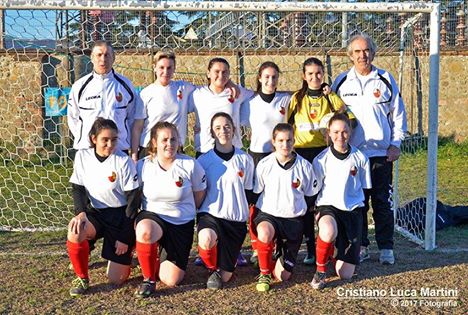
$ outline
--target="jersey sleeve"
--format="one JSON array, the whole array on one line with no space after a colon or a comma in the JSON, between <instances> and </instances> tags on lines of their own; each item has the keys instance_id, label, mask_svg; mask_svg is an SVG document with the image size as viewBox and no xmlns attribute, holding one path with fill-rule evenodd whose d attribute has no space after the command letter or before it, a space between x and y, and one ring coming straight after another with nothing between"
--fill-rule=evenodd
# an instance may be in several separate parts
<instances>
[{"instance_id":1,"label":"jersey sleeve","mask_svg":"<svg viewBox=\"0 0 468 315\"><path fill-rule=\"evenodd\" d=\"M391 105L391 124L392 130L391 141L391 145L395 146L399 148L407 130L407 121L405 107L397 85L393 77L389 75L392 88L393 99Z\"/></svg>"},{"instance_id":2,"label":"jersey sleeve","mask_svg":"<svg viewBox=\"0 0 468 315\"><path fill-rule=\"evenodd\" d=\"M304 161L304 168L305 172L307 175L307 181L303 191L305 196L309 196L310 197L318 193L316 190L318 183L317 179L316 179L312 164L306 161Z\"/></svg>"},{"instance_id":3,"label":"jersey sleeve","mask_svg":"<svg viewBox=\"0 0 468 315\"><path fill-rule=\"evenodd\" d=\"M72 175L69 182L77 185L85 186L84 183L83 177L84 173L84 168L82 158L82 151L78 150L75 156L73 171Z\"/></svg>"},{"instance_id":4,"label":"jersey sleeve","mask_svg":"<svg viewBox=\"0 0 468 315\"><path fill-rule=\"evenodd\" d=\"M78 92L79 88L78 84L74 84L71 89L68 100L67 105L67 121L69 129L75 139L79 136L79 131L81 127L81 123L79 119L80 112L79 108L78 99Z\"/></svg>"},{"instance_id":5,"label":"jersey sleeve","mask_svg":"<svg viewBox=\"0 0 468 315\"><path fill-rule=\"evenodd\" d=\"M293 94L290 100L289 105L287 108L287 113L286 118L287 116L287 121L289 122L294 111L297 106L297 97L296 99L297 92Z\"/></svg>"},{"instance_id":6,"label":"jersey sleeve","mask_svg":"<svg viewBox=\"0 0 468 315\"><path fill-rule=\"evenodd\" d=\"M371 175L370 163L368 158L366 156L365 159L363 161L361 166L362 170L360 173L360 178L361 184L363 189L368 189L372 188Z\"/></svg>"},{"instance_id":7,"label":"jersey sleeve","mask_svg":"<svg viewBox=\"0 0 468 315\"><path fill-rule=\"evenodd\" d=\"M136 168L133 161L131 161L129 157L126 157L121 169L122 180L121 183L121 187L123 191L130 191L135 189L139 187L138 177L137 173Z\"/></svg>"},{"instance_id":8,"label":"jersey sleeve","mask_svg":"<svg viewBox=\"0 0 468 315\"><path fill-rule=\"evenodd\" d=\"M149 95L147 95L148 87L141 91L139 98L140 98L140 101L137 101L135 105L135 113L134 118L137 119L145 119L148 117L147 110L147 106L150 99Z\"/></svg>"},{"instance_id":9,"label":"jersey sleeve","mask_svg":"<svg viewBox=\"0 0 468 315\"><path fill-rule=\"evenodd\" d=\"M240 120L241 126L251 127L250 126L250 112L251 104L250 99L241 104L240 116Z\"/></svg>"},{"instance_id":10,"label":"jersey sleeve","mask_svg":"<svg viewBox=\"0 0 468 315\"><path fill-rule=\"evenodd\" d=\"M241 104L251 99L254 94L255 93L251 90L245 88L241 86L239 86L240 91L239 100Z\"/></svg>"},{"instance_id":11,"label":"jersey sleeve","mask_svg":"<svg viewBox=\"0 0 468 315\"><path fill-rule=\"evenodd\" d=\"M260 162L255 170L255 174L254 187L253 191L255 194L259 194L263 192L264 188L264 177L263 179L264 168L263 163Z\"/></svg>"},{"instance_id":12,"label":"jersey sleeve","mask_svg":"<svg viewBox=\"0 0 468 315\"><path fill-rule=\"evenodd\" d=\"M332 92L329 96L329 98L331 102L333 107L336 111L342 108L345 104L343 101L336 93Z\"/></svg>"},{"instance_id":13,"label":"jersey sleeve","mask_svg":"<svg viewBox=\"0 0 468 315\"><path fill-rule=\"evenodd\" d=\"M193 171L191 177L192 186L192 190L196 192L205 190L207 186L206 179L205 171L201 165L197 160L194 160L194 164Z\"/></svg>"},{"instance_id":14,"label":"jersey sleeve","mask_svg":"<svg viewBox=\"0 0 468 315\"><path fill-rule=\"evenodd\" d=\"M245 177L244 182L244 189L247 190L252 190L253 188L254 167L254 165L252 157L246 153Z\"/></svg>"},{"instance_id":15,"label":"jersey sleeve","mask_svg":"<svg viewBox=\"0 0 468 315\"><path fill-rule=\"evenodd\" d=\"M320 155L315 158L314 159L312 164L313 172L315 179L315 180L314 195L319 193L322 187L325 175L322 163L323 156L321 159Z\"/></svg>"}]
</instances>

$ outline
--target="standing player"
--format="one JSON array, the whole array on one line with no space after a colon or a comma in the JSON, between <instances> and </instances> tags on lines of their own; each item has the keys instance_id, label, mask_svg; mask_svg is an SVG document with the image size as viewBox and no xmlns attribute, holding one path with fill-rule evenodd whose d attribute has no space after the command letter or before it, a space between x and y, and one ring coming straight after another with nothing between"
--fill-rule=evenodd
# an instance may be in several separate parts
<instances>
[{"instance_id":1,"label":"standing player","mask_svg":"<svg viewBox=\"0 0 468 315\"><path fill-rule=\"evenodd\" d=\"M233 142L234 146L238 148L242 147L240 132L240 118L241 104L252 96L253 92L238 86L239 94L235 99L235 92L234 88L229 88L228 84L230 81L230 68L229 63L225 59L217 57L209 61L207 74L209 85L197 88L191 95L189 101L189 112L195 112L196 121L195 126L196 133L195 134L195 148L197 157L213 148L213 138L211 137L210 126L211 119L215 113L224 112L230 115L233 119L236 130Z\"/></svg>"},{"instance_id":2,"label":"standing player","mask_svg":"<svg viewBox=\"0 0 468 315\"><path fill-rule=\"evenodd\" d=\"M112 47L106 41L96 41L91 52L91 61L93 65L93 72L83 77L74 83L71 90L68 102L68 122L69 128L74 138L73 149L85 149L89 148L90 144L87 137L92 125L98 116L114 121L118 127L119 132L118 137L117 149L128 151L130 148L130 132L133 122L135 110L135 106L140 104L141 100L128 79L114 71L112 67L115 60L115 55Z\"/></svg>"},{"instance_id":3,"label":"standing player","mask_svg":"<svg viewBox=\"0 0 468 315\"><path fill-rule=\"evenodd\" d=\"M137 167L143 193L142 200L142 210L138 215L136 221L136 249L144 279L142 284L136 293L137 296L146 298L154 292L157 277L168 286L172 287L181 282L184 276L193 240L194 221L197 209L204 198L206 185L205 172L198 162L189 156L177 153L180 143L176 125L166 122L159 122L152 128L149 149L149 156L139 161Z\"/></svg>"},{"instance_id":4,"label":"standing player","mask_svg":"<svg viewBox=\"0 0 468 315\"><path fill-rule=\"evenodd\" d=\"M356 148L348 144L351 131L350 121L346 115L337 113L329 121L328 134L332 145L316 157L313 162L314 171L322 188L317 198L316 205L317 205L319 234L317 238L316 252L317 256L317 269L311 284L314 289L323 289L326 284L326 267L330 258L334 256L335 248L337 248L336 261L336 273L342 279L350 279L354 273L355 267L359 262L360 243L362 223L362 214L365 196L363 190L371 188L370 169L368 158Z\"/></svg>"},{"instance_id":5,"label":"standing player","mask_svg":"<svg viewBox=\"0 0 468 315\"><path fill-rule=\"evenodd\" d=\"M249 152L253 159L255 168L261 159L269 155L274 149L271 140L272 129L279 123L286 122L287 111L291 97L289 93L280 93L276 91L278 84L280 72L279 68L274 62L268 61L261 64L258 73L256 95L243 104L241 114L242 124L251 127L251 134ZM257 254L255 246L256 240L252 229L253 225L252 218L256 216L256 209L253 205L250 209L249 230L253 252L250 261L255 264L257 263Z\"/></svg>"},{"instance_id":6,"label":"standing player","mask_svg":"<svg viewBox=\"0 0 468 315\"><path fill-rule=\"evenodd\" d=\"M395 260L393 249L394 219L391 203L392 193L392 174L393 162L399 158L400 152L400 145L406 131L406 115L404 104L393 76L385 70L379 69L372 65L377 48L373 40L367 35L362 34L351 37L348 46L348 54L354 65L350 70L339 75L334 82L332 88L347 104L356 117L358 124L352 135L350 143L358 148L369 158L372 175L372 189L366 191L365 210L362 214L363 220L361 262L370 258L367 248L369 244L367 218L367 212L369 208L369 199L372 199L373 216L375 224L375 237L380 253L379 261L383 264L394 264Z\"/></svg>"},{"instance_id":7,"label":"standing player","mask_svg":"<svg viewBox=\"0 0 468 315\"><path fill-rule=\"evenodd\" d=\"M326 148L326 142L320 129L320 122L324 116L336 111L344 111L345 107L344 102L334 93L325 95L322 88L324 72L324 65L319 59L312 57L305 60L302 67L303 75L303 81L301 89L293 94L288 112L288 122L294 126L295 151L311 163L316 156ZM304 264L311 265L315 264L315 248L314 225L313 211L307 211L305 218L304 235L307 247L307 255L304 260Z\"/></svg>"},{"instance_id":8,"label":"standing player","mask_svg":"<svg viewBox=\"0 0 468 315\"><path fill-rule=\"evenodd\" d=\"M107 275L111 283L121 284L128 278L130 271L131 255L135 240L135 235L133 227L138 205L138 180L134 164L127 155L119 151L115 151L118 139L118 130L116 125L113 121L102 118L98 118L91 127L89 138L92 148L77 151L74 163L74 169L71 178L75 216L71 220L68 226L67 247L69 256L74 270L78 278L73 281L73 286L70 290L70 295L74 297L82 295L89 287L88 263L89 257L89 240L104 238L102 257L108 261Z\"/></svg>"},{"instance_id":9,"label":"standing player","mask_svg":"<svg viewBox=\"0 0 468 315\"><path fill-rule=\"evenodd\" d=\"M174 52L164 51L159 51L154 58L154 70L156 77L156 81L145 88L141 92L142 106L136 107L135 120L132 131L132 158L135 162L140 157L146 156L146 149L150 142L150 134L153 127L158 121L166 121L174 124L178 128L180 136L179 143L183 147L187 133L188 100L190 95L195 88L194 84L184 81L174 81L172 80L176 67L176 58Z\"/></svg>"},{"instance_id":10,"label":"standing player","mask_svg":"<svg viewBox=\"0 0 468 315\"><path fill-rule=\"evenodd\" d=\"M289 280L296 262L297 254L301 244L304 224L303 216L312 205L312 196L316 193L317 183L314 177L312 166L309 162L293 151L294 139L294 129L290 124L280 123L274 128L272 141L275 152L261 160L257 166L254 193L260 194L256 207L260 210L254 221L256 225L258 259L260 270L260 274L256 288L259 292L269 291L272 274L280 281ZM281 257L276 261L272 261L272 255L276 245L276 257Z\"/></svg>"},{"instance_id":11,"label":"standing player","mask_svg":"<svg viewBox=\"0 0 468 315\"><path fill-rule=\"evenodd\" d=\"M206 267L212 272L207 282L207 289L221 289L224 282L229 281L236 266L236 260L239 254L246 235L246 223L249 212L245 189L251 191L254 165L250 156L233 145L233 138L236 131L233 120L230 115L220 111L211 118L211 133L215 141L214 148L200 156L198 160L206 172L207 184L207 192L206 197L199 210L198 221L198 248L199 254Z\"/></svg>"}]
</instances>

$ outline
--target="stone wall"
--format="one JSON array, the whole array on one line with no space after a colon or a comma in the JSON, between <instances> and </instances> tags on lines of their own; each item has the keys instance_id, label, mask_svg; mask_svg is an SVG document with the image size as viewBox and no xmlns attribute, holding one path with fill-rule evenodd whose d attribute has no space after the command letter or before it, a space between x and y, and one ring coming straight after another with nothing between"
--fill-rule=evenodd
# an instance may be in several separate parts
<instances>
[{"instance_id":1,"label":"stone wall","mask_svg":"<svg viewBox=\"0 0 468 315\"><path fill-rule=\"evenodd\" d=\"M63 118L44 118L43 88L48 87L68 86L70 82L89 72L91 68L88 56L74 56L69 63L74 72L67 77L67 64L63 55L15 55L4 53L0 56L0 145L4 147L10 145L9 150L12 154L33 153L41 155L43 140L51 133L67 134ZM445 52L440 57L439 128L439 136L452 137L457 141L466 141L467 133L466 112L468 108L468 91L467 87L468 57L466 52ZM288 55L284 54L246 55L240 58L237 54L218 55L224 57L231 63L231 77L234 82L238 82L243 71L246 87L255 89L258 66L264 61L270 60L276 62L282 71L279 89L293 91L301 86L301 68L303 60L311 55L303 54ZM418 133L418 114L423 117L421 127L427 135L428 71L428 57L419 57L422 79L421 84L423 92L420 96L424 105L418 109L416 89L418 82L415 72L414 58L408 57L404 65L402 90L408 114L410 132ZM151 59L148 54L119 54L116 60L115 69L131 79L135 86L145 86L153 81ZM201 54L197 55L180 53L178 57L176 78L190 80L197 84L204 84L206 80L206 68L209 60L213 55ZM344 54L328 56L317 56L331 65L329 69L332 77L349 68L351 63ZM377 55L375 62L377 66L387 69L395 75L398 69L398 55ZM62 124L60 132L53 129Z\"/></svg>"}]
</instances>

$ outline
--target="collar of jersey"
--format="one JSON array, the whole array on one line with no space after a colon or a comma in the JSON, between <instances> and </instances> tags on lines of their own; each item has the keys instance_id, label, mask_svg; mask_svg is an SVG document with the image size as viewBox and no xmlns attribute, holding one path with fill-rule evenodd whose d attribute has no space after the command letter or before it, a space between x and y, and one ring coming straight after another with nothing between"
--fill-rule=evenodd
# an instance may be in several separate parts
<instances>
[{"instance_id":1,"label":"collar of jersey","mask_svg":"<svg viewBox=\"0 0 468 315\"><path fill-rule=\"evenodd\" d=\"M93 77L95 77L95 78L103 80L110 77L114 75L114 69L110 69L112 70L110 71L106 74L100 75L102 74L97 74L97 73L93 71Z\"/></svg>"},{"instance_id":2,"label":"collar of jersey","mask_svg":"<svg viewBox=\"0 0 468 315\"><path fill-rule=\"evenodd\" d=\"M378 72L377 68L373 65L372 64L372 69L370 73L365 77L369 78L378 78ZM356 72L355 67L353 66L348 73L348 78L352 79L356 79L358 78Z\"/></svg>"}]
</instances>

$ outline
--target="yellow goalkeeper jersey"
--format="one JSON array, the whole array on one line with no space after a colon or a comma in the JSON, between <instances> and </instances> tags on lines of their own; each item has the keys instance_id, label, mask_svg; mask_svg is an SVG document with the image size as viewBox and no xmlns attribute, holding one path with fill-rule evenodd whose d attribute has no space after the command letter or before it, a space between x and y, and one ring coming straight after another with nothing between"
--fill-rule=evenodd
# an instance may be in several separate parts
<instances>
[{"instance_id":1,"label":"yellow goalkeeper jersey","mask_svg":"<svg viewBox=\"0 0 468 315\"><path fill-rule=\"evenodd\" d=\"M321 119L327 114L332 113L328 101L325 96L321 95L322 96L313 97L306 94L302 100L300 108L296 110L297 104L297 100L296 96L298 92L295 92L291 99L288 112L288 121L290 121L290 115L294 114L293 124L294 126L295 148L309 148L322 147L327 145L323 135L320 130L319 125ZM331 105L335 110L339 110L344 104L344 103L339 96L332 92L332 93L328 95Z\"/></svg>"}]
</instances>

